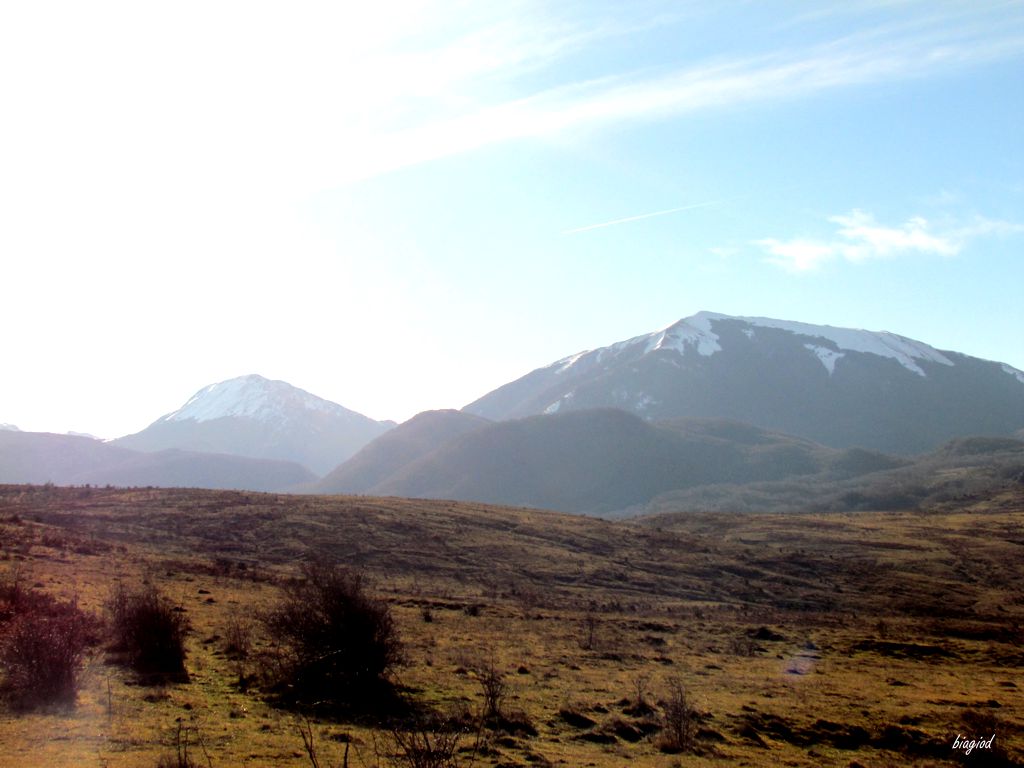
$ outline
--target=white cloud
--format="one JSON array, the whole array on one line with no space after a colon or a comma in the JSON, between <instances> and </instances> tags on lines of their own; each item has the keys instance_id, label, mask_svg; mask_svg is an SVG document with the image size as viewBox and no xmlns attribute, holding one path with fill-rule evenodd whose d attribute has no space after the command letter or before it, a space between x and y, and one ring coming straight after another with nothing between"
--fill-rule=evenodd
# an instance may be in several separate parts
<instances>
[{"instance_id":1,"label":"white cloud","mask_svg":"<svg viewBox=\"0 0 1024 768\"><path fill-rule=\"evenodd\" d=\"M813 240L801 238L782 240L768 238L755 241L768 255L766 261L793 272L805 272L817 269L827 262L839 259L859 263L874 259L889 258L914 253L947 257L957 256L972 239L992 235L1003 235L1024 231L1024 226L977 216L967 224L937 228L925 218L918 216L912 217L899 226L887 226L877 223L872 214L856 209L846 214L829 217L828 221L838 225L833 238L827 240Z\"/></svg>"},{"instance_id":2,"label":"white cloud","mask_svg":"<svg viewBox=\"0 0 1024 768\"><path fill-rule=\"evenodd\" d=\"M936 234L930 231L929 222L920 216L912 217L899 227L888 227L877 224L871 215L860 210L855 210L846 215L830 217L830 221L840 226L836 233L843 239L835 245L842 256L851 261L859 261L890 256L905 252L927 253L945 256L955 256L962 248L962 240L950 234Z\"/></svg>"},{"instance_id":3,"label":"white cloud","mask_svg":"<svg viewBox=\"0 0 1024 768\"><path fill-rule=\"evenodd\" d=\"M770 254L766 261L794 272L804 272L818 268L820 264L835 257L836 251L833 244L797 239L786 241L781 241L774 239L763 239L754 242Z\"/></svg>"}]
</instances>

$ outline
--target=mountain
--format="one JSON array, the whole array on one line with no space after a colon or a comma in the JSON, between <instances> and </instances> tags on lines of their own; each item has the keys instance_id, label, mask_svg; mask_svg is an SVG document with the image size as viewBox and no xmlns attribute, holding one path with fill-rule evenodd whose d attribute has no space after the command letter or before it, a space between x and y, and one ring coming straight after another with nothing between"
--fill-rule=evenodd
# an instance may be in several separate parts
<instances>
[{"instance_id":1,"label":"mountain","mask_svg":"<svg viewBox=\"0 0 1024 768\"><path fill-rule=\"evenodd\" d=\"M179 409L164 416L140 432L113 441L118 446L143 451L174 449L297 462L318 475L323 475L393 426L393 422L379 422L281 381L275 381L253 374L213 384L200 390Z\"/></svg>"},{"instance_id":2,"label":"mountain","mask_svg":"<svg viewBox=\"0 0 1024 768\"><path fill-rule=\"evenodd\" d=\"M315 487L317 493L366 493L393 474L436 449L439 445L490 423L487 419L454 410L435 410L421 413L375 439L354 456L324 477Z\"/></svg>"},{"instance_id":3,"label":"mountain","mask_svg":"<svg viewBox=\"0 0 1024 768\"><path fill-rule=\"evenodd\" d=\"M0 423L0 431L12 431L16 432L20 431L18 427L12 424Z\"/></svg>"},{"instance_id":4,"label":"mountain","mask_svg":"<svg viewBox=\"0 0 1024 768\"><path fill-rule=\"evenodd\" d=\"M316 479L309 470L295 463L218 454L210 454L173 450L145 453L89 438L58 434L0 431L0 483L39 483L52 482L59 485L94 485L192 487L216 489L243 489L259 491L285 491Z\"/></svg>"},{"instance_id":5,"label":"mountain","mask_svg":"<svg viewBox=\"0 0 1024 768\"><path fill-rule=\"evenodd\" d=\"M360 486L361 492L378 495L436 498L547 508L561 511L596 514L612 512L642 503L670 490L703 484L774 479L818 471L838 453L806 440L773 434L746 425L696 421L654 424L615 408L545 415L495 423L456 422L449 414L435 415L457 434L428 451L427 441L411 441L419 457L407 462L393 462L386 468L370 466L368 459L374 454L388 459L394 453L381 448L391 435L385 435L328 477L369 480L383 477L374 484ZM419 432L423 424L408 423L410 432Z\"/></svg>"},{"instance_id":6,"label":"mountain","mask_svg":"<svg viewBox=\"0 0 1024 768\"><path fill-rule=\"evenodd\" d=\"M651 499L639 512L654 524L670 524L696 512L816 513L873 511L963 509L982 500L1024 485L1024 440L974 437L955 439L928 453L901 460L852 449L845 451L821 473L772 481L743 484L722 484L674 490Z\"/></svg>"},{"instance_id":7,"label":"mountain","mask_svg":"<svg viewBox=\"0 0 1024 768\"><path fill-rule=\"evenodd\" d=\"M856 446L887 452L913 453L931 450L947 440L966 435L1008 436L1024 427L1024 373L1007 365L935 348L891 333L818 326L803 323L701 312L659 331L567 357L506 384L465 407L465 412L498 421L534 415L604 407L622 408L650 420L691 417L735 420L803 437L837 448Z\"/></svg>"}]
</instances>

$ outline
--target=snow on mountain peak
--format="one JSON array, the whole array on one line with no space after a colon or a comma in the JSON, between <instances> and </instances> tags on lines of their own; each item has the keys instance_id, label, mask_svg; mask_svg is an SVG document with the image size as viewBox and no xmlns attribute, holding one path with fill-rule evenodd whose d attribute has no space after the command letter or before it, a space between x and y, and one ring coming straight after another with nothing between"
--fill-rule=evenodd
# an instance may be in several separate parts
<instances>
[{"instance_id":1,"label":"snow on mountain peak","mask_svg":"<svg viewBox=\"0 0 1024 768\"><path fill-rule=\"evenodd\" d=\"M861 352L893 359L905 368L923 377L927 374L915 361L922 360L952 366L953 362L939 351L926 344L888 332L875 332L857 329L849 329L754 317L734 318L756 327L779 329L801 336L830 341L840 352L816 345L804 345L816 354L831 375L834 370L836 360L846 351Z\"/></svg>"},{"instance_id":2,"label":"snow on mountain peak","mask_svg":"<svg viewBox=\"0 0 1024 768\"><path fill-rule=\"evenodd\" d=\"M1013 376L1020 382L1024 385L1024 371L1019 370L1007 364L1001 364L1002 370L1009 375Z\"/></svg>"},{"instance_id":3,"label":"snow on mountain peak","mask_svg":"<svg viewBox=\"0 0 1024 768\"><path fill-rule=\"evenodd\" d=\"M688 348L693 348L702 356L710 356L722 349L719 343L719 338L711 329L711 320L724 317L713 313L702 312L689 318L683 319L663 330L650 335L645 353L663 349L674 350L684 356Z\"/></svg>"},{"instance_id":4,"label":"snow on mountain peak","mask_svg":"<svg viewBox=\"0 0 1024 768\"><path fill-rule=\"evenodd\" d=\"M600 363L606 355L613 355L642 346L642 355L663 350L675 351L681 357L693 352L706 358L722 350L720 335L713 330L719 321L735 321L744 325L742 331L748 338L755 339L758 329L782 330L807 339L803 346L820 361L831 377L835 371L837 362L849 352L860 352L892 359L908 370L922 377L927 375L918 362L925 361L953 367L954 362L941 352L926 344L891 333L851 329L758 317L737 317L711 312L703 311L675 323L660 331L628 339L595 351L589 350L564 358L551 366L559 374L568 372L581 373Z\"/></svg>"},{"instance_id":5,"label":"snow on mountain peak","mask_svg":"<svg viewBox=\"0 0 1024 768\"><path fill-rule=\"evenodd\" d=\"M285 411L296 409L343 413L349 413L339 405L322 399L282 381L269 380L257 374L250 374L209 385L198 392L178 410L163 417L162 421L179 421L190 420L201 422L226 417L240 417L263 421L279 421L285 417Z\"/></svg>"},{"instance_id":6,"label":"snow on mountain peak","mask_svg":"<svg viewBox=\"0 0 1024 768\"><path fill-rule=\"evenodd\" d=\"M0 431L21 431L18 427L12 424L0 423Z\"/></svg>"},{"instance_id":7,"label":"snow on mountain peak","mask_svg":"<svg viewBox=\"0 0 1024 768\"><path fill-rule=\"evenodd\" d=\"M573 369L580 370L579 365L599 364L607 353L615 353L642 344L644 355L657 350L673 350L684 356L688 348L694 349L702 356L709 356L721 350L717 335L712 332L709 320L727 317L708 312L702 312L694 316L677 322L660 331L631 338L597 350L586 350L559 360L551 366L559 375Z\"/></svg>"}]
</instances>

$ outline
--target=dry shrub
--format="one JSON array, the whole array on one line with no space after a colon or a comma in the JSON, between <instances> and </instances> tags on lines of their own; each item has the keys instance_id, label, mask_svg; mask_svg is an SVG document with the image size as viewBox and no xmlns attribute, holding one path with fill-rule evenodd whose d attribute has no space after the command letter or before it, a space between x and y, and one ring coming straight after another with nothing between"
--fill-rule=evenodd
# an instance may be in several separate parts
<instances>
[{"instance_id":1,"label":"dry shrub","mask_svg":"<svg viewBox=\"0 0 1024 768\"><path fill-rule=\"evenodd\" d=\"M507 684L503 674L497 666L492 656L487 662L480 665L476 670L477 679L480 685L483 698L483 715L484 719L498 718L502 717L502 707L507 691Z\"/></svg>"},{"instance_id":2,"label":"dry shrub","mask_svg":"<svg viewBox=\"0 0 1024 768\"><path fill-rule=\"evenodd\" d=\"M391 765L403 768L458 768L459 763L457 756L462 734L453 730L410 729L404 730L396 729L390 733L390 745L386 752L386 757Z\"/></svg>"},{"instance_id":3,"label":"dry shrub","mask_svg":"<svg viewBox=\"0 0 1024 768\"><path fill-rule=\"evenodd\" d=\"M387 604L367 594L362 574L334 565L314 562L303 567L303 579L286 586L284 598L276 608L263 618L269 637L277 644L277 653L270 666L271 687L285 703L300 705L330 705L348 708L370 709L391 698L393 690L387 676L401 660L400 641Z\"/></svg>"},{"instance_id":4,"label":"dry shrub","mask_svg":"<svg viewBox=\"0 0 1024 768\"><path fill-rule=\"evenodd\" d=\"M2 691L11 706L20 711L52 704L70 705L74 703L77 694L81 664L87 648L98 641L98 623L95 618L83 612L72 602L61 602L42 592L24 588L18 579L0 584L0 669L3 673Z\"/></svg>"},{"instance_id":5,"label":"dry shrub","mask_svg":"<svg viewBox=\"0 0 1024 768\"><path fill-rule=\"evenodd\" d=\"M689 704L684 685L680 679L674 678L668 682L668 691L663 704L663 730L659 746L662 751L672 753L692 751L695 744L698 716L697 711Z\"/></svg>"},{"instance_id":6,"label":"dry shrub","mask_svg":"<svg viewBox=\"0 0 1024 768\"><path fill-rule=\"evenodd\" d=\"M110 615L113 638L112 650L123 654L125 662L148 682L176 681L187 682L188 676L185 666L186 653L184 639L188 626L187 619L154 586L148 585L133 593L120 584L108 602L107 608Z\"/></svg>"},{"instance_id":7,"label":"dry shrub","mask_svg":"<svg viewBox=\"0 0 1024 768\"><path fill-rule=\"evenodd\" d=\"M195 761L189 750L195 751L195 747L199 747L203 754L208 767L212 768L212 761L207 750L198 726L185 724L182 719L178 718L177 722L172 754L165 754L158 760L156 768L200 768L200 764Z\"/></svg>"}]
</instances>

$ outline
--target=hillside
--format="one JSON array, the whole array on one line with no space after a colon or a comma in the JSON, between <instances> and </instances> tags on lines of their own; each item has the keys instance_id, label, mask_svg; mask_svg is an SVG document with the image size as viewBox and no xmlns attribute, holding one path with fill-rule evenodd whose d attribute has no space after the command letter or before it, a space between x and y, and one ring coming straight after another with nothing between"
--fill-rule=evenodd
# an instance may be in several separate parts
<instances>
[{"instance_id":1,"label":"hillside","mask_svg":"<svg viewBox=\"0 0 1024 768\"><path fill-rule=\"evenodd\" d=\"M316 476L297 463L174 450L145 453L86 437L40 433L0 431L0 483L52 483L60 485L95 485L189 487L220 489L242 488L267 491L287 490L314 480Z\"/></svg>"},{"instance_id":2,"label":"hillside","mask_svg":"<svg viewBox=\"0 0 1024 768\"><path fill-rule=\"evenodd\" d=\"M745 500L729 508L728 499L739 500L749 490L763 497L765 488L786 489L769 508L810 509L819 497L835 497L837 484L866 485L871 475L907 465L912 461L862 449L834 450L806 440L731 421L707 419L677 419L652 423L620 410L598 409L551 414L495 423L463 413L448 411L423 413L381 437L310 489L315 491L437 498L528 506L568 512L623 517L670 507L703 509L708 497L722 500L715 509L753 509Z\"/></svg>"},{"instance_id":3,"label":"hillside","mask_svg":"<svg viewBox=\"0 0 1024 768\"><path fill-rule=\"evenodd\" d=\"M964 762L950 747L958 733L995 736L980 764L1021 765L1024 699L1019 685L1024 594L1019 531L1024 485L1008 483L968 501L917 511L779 515L706 513L637 525L529 510L442 501L282 495L218 491L0 486L0 559L15 566L0 576L0 600L14 582L67 600L98 614L117 585L157 587L187 621L187 680L154 685L112 663L110 651L97 647L87 661L74 705L22 713L0 706L0 736L6 760L25 767L101 763L112 768L169 764L185 749L211 765L309 766L301 728L322 765L412 765L391 755L392 733L384 722L283 708L263 685L260 669L278 648L257 620L286 594L300 561L313 556L360 567L401 634L405 662L396 672L403 696L441 728L449 716L463 729L454 766L588 765L605 768L633 765L866 765L957 766ZM680 750L667 741L677 686L685 690L691 737ZM501 718L474 721L488 679L502 683ZM249 650L240 656L234 639L242 637Z\"/></svg>"},{"instance_id":4,"label":"hillside","mask_svg":"<svg viewBox=\"0 0 1024 768\"><path fill-rule=\"evenodd\" d=\"M668 490L712 483L774 479L818 471L831 452L813 443L738 425L683 423L663 426L651 424L631 414L613 408L545 415L485 425L448 441L366 490L381 495L453 499L546 508L569 512L595 514L622 509L644 502ZM742 430L743 440L734 438Z\"/></svg>"},{"instance_id":5,"label":"hillside","mask_svg":"<svg viewBox=\"0 0 1024 768\"><path fill-rule=\"evenodd\" d=\"M1006 438L962 438L950 442L933 452L904 460L854 449L837 454L818 474L770 482L734 483L675 490L661 495L631 513L652 515L651 521L677 521L695 512L720 511L755 513L778 512L859 512L869 510L895 510L949 508L970 500L981 498L1009 485L1024 484L1024 441Z\"/></svg>"},{"instance_id":6,"label":"hillside","mask_svg":"<svg viewBox=\"0 0 1024 768\"><path fill-rule=\"evenodd\" d=\"M321 493L368 493L379 484L448 441L484 426L490 422L479 417L453 410L440 410L421 413L375 439L354 456L333 470L314 486L315 491Z\"/></svg>"}]
</instances>

